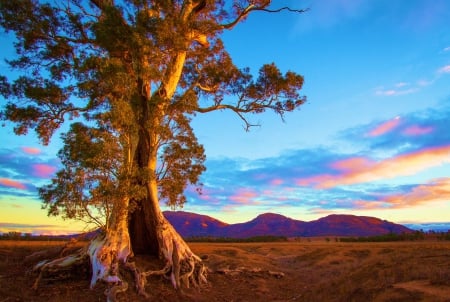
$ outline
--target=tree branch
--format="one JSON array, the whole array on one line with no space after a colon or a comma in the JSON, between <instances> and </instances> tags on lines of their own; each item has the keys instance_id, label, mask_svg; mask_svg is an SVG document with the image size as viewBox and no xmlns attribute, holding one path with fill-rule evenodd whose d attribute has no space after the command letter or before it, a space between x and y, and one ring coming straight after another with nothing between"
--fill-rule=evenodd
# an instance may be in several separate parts
<instances>
[{"instance_id":1,"label":"tree branch","mask_svg":"<svg viewBox=\"0 0 450 302\"><path fill-rule=\"evenodd\" d=\"M300 13L304 13L310 10L309 8L303 9L294 9L287 7L283 7L278 9L272 10L263 8L261 9L254 9L257 10L263 11L271 13L276 13L280 12L284 10L291 12Z\"/></svg>"},{"instance_id":2,"label":"tree branch","mask_svg":"<svg viewBox=\"0 0 450 302\"><path fill-rule=\"evenodd\" d=\"M251 4L244 9L243 10L236 18L236 19L229 23L220 25L219 29L231 29L235 26L252 11L262 11L272 13L277 13L285 10L291 12L300 13L304 13L310 10L308 9L310 8L304 9L293 9L288 7L284 7L277 9L272 10L265 8L270 4L270 0L260 6L256 6L253 4Z\"/></svg>"}]
</instances>

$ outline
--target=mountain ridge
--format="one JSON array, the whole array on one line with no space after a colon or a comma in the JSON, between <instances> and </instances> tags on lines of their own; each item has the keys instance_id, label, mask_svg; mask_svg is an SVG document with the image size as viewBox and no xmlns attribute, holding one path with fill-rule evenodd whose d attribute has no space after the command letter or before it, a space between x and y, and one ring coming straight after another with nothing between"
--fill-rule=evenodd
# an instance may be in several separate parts
<instances>
[{"instance_id":1,"label":"mountain ridge","mask_svg":"<svg viewBox=\"0 0 450 302\"><path fill-rule=\"evenodd\" d=\"M374 217L345 214L332 214L309 222L293 219L280 214L270 213L261 214L249 221L241 223L229 224L209 216L205 215L182 211L165 211L164 215L179 233L184 237L217 237L244 238L258 236L312 237L317 236L371 236L382 235L392 233L400 234L413 232L413 230L403 225L391 222Z\"/></svg>"}]
</instances>

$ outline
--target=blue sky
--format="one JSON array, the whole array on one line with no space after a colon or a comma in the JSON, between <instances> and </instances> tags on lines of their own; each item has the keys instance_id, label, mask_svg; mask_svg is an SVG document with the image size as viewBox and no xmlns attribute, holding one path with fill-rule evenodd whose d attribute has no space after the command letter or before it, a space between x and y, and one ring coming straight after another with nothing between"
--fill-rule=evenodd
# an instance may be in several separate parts
<instances>
[{"instance_id":1,"label":"blue sky","mask_svg":"<svg viewBox=\"0 0 450 302\"><path fill-rule=\"evenodd\" d=\"M329 214L338 213L373 216L401 223L433 223L450 222L450 84L450 2L443 0L427 1L399 0L395 1L339 0L282 1L274 0L272 6L310 7L306 14L282 13L278 14L256 13L222 37L237 66L249 66L255 73L262 64L275 62L283 72L291 69L306 77L303 92L309 101L296 112L286 115L284 124L275 114L250 115L250 121L262 124L245 133L241 120L230 112L218 112L195 116L193 122L194 130L207 152L207 170L202 177L204 194L199 196L190 189L184 210L209 215L230 223L247 221L264 212L279 213L296 219L309 221ZM36 188L46 183L59 166L55 155L60 146L57 135L49 147L39 146L34 136L16 137L8 126L0 129L0 231L14 230L53 233L74 231L83 228L80 224L47 217L36 195ZM1 73L9 72L2 61Z\"/></svg>"}]
</instances>

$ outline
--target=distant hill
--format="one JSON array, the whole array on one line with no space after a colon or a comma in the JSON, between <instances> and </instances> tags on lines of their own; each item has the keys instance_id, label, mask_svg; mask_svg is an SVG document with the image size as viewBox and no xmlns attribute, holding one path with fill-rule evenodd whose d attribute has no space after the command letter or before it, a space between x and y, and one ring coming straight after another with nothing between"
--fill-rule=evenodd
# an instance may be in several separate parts
<instances>
[{"instance_id":1,"label":"distant hill","mask_svg":"<svg viewBox=\"0 0 450 302\"><path fill-rule=\"evenodd\" d=\"M308 222L296 220L277 214L269 213L261 214L254 219L245 223L229 224L220 221L209 216L181 211L165 211L164 215L172 224L179 233L184 237L203 237L207 236L214 237L245 238L257 236L275 236L298 237L331 236L372 236L393 233L399 234L412 232L412 230L402 225L372 217L349 215L331 215L312 221Z\"/></svg>"}]
</instances>

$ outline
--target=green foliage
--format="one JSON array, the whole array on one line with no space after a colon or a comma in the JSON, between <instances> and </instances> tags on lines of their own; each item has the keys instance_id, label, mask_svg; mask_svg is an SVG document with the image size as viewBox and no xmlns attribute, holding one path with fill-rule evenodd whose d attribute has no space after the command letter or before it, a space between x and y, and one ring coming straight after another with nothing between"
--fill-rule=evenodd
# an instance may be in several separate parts
<instances>
[{"instance_id":1,"label":"green foliage","mask_svg":"<svg viewBox=\"0 0 450 302\"><path fill-rule=\"evenodd\" d=\"M40 188L40 194L50 214L72 219L83 219L100 224L107 223L115 204L125 198L139 202L159 204L152 194L148 194L149 183L157 182L159 197L172 207L180 207L187 201L183 191L189 186L201 187L199 178L204 169L204 150L192 130L190 122L193 115L223 109L234 111L249 128L252 124L247 115L270 110L281 116L301 106L307 99L299 94L303 84L303 77L291 71L283 73L273 64L264 65L255 80L247 68L240 69L233 63L219 36L245 19L250 12L266 9L271 1L237 1L231 6L225 1L162 1L78 1L0 0L0 25L4 31L14 34L16 55L7 63L19 75L13 79L0 74L0 92L7 102L0 107L0 120L12 122L18 136L34 129L43 144L48 144L55 131L63 125L70 125L68 132L62 135L64 146L58 154L63 166L49 185Z\"/></svg>"}]
</instances>

